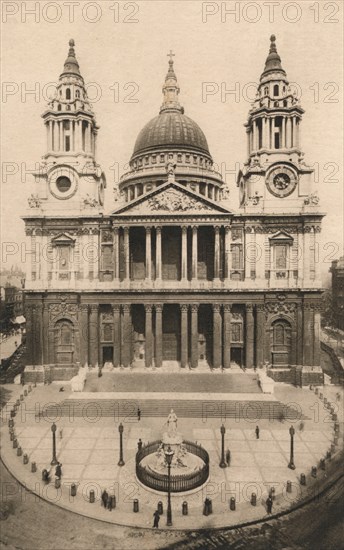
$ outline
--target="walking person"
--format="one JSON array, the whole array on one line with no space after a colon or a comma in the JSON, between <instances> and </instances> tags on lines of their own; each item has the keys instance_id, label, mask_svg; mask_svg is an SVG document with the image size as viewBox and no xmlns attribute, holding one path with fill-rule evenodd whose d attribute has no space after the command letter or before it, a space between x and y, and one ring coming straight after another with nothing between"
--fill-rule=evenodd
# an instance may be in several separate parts
<instances>
[{"instance_id":1,"label":"walking person","mask_svg":"<svg viewBox=\"0 0 344 550\"><path fill-rule=\"evenodd\" d=\"M61 441L63 437L63 428L60 428L59 431L59 437Z\"/></svg>"},{"instance_id":2,"label":"walking person","mask_svg":"<svg viewBox=\"0 0 344 550\"><path fill-rule=\"evenodd\" d=\"M107 509L110 511L112 511L112 499L111 495L108 495L107 504Z\"/></svg>"},{"instance_id":3,"label":"walking person","mask_svg":"<svg viewBox=\"0 0 344 550\"><path fill-rule=\"evenodd\" d=\"M158 511L159 510L156 510L153 515L154 519L153 528L157 528L159 527L160 515Z\"/></svg>"},{"instance_id":4,"label":"walking person","mask_svg":"<svg viewBox=\"0 0 344 550\"><path fill-rule=\"evenodd\" d=\"M137 445L138 449L139 452L142 448L143 444L143 443L141 439L141 437L138 441Z\"/></svg>"},{"instance_id":5,"label":"walking person","mask_svg":"<svg viewBox=\"0 0 344 550\"><path fill-rule=\"evenodd\" d=\"M105 509L107 506L108 498L109 496L106 490L106 489L102 492L101 497L101 502Z\"/></svg>"},{"instance_id":6,"label":"walking person","mask_svg":"<svg viewBox=\"0 0 344 550\"><path fill-rule=\"evenodd\" d=\"M259 439L260 434L260 430L258 424L255 429L256 439Z\"/></svg>"},{"instance_id":7,"label":"walking person","mask_svg":"<svg viewBox=\"0 0 344 550\"><path fill-rule=\"evenodd\" d=\"M62 464L60 463L58 463L55 470L55 474L56 478L61 479L62 473Z\"/></svg>"},{"instance_id":8,"label":"walking person","mask_svg":"<svg viewBox=\"0 0 344 550\"><path fill-rule=\"evenodd\" d=\"M141 411L139 407L137 409L137 418L139 422L141 419Z\"/></svg>"},{"instance_id":9,"label":"walking person","mask_svg":"<svg viewBox=\"0 0 344 550\"><path fill-rule=\"evenodd\" d=\"M271 514L272 513L272 509L273 501L271 496L269 494L269 496L266 501L267 511L268 514Z\"/></svg>"},{"instance_id":10,"label":"walking person","mask_svg":"<svg viewBox=\"0 0 344 550\"><path fill-rule=\"evenodd\" d=\"M303 421L301 421L299 425L299 431L302 432L304 431L304 428L305 426Z\"/></svg>"},{"instance_id":11,"label":"walking person","mask_svg":"<svg viewBox=\"0 0 344 550\"><path fill-rule=\"evenodd\" d=\"M226 455L226 462L228 467L230 466L231 456L230 450L228 449L227 448Z\"/></svg>"}]
</instances>

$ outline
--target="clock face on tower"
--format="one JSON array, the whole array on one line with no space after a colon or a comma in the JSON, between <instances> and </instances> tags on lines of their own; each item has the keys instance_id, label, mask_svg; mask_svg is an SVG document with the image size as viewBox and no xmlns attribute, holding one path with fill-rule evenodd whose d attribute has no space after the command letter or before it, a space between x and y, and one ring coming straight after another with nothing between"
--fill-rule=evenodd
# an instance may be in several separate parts
<instances>
[{"instance_id":1,"label":"clock face on tower","mask_svg":"<svg viewBox=\"0 0 344 550\"><path fill-rule=\"evenodd\" d=\"M290 195L294 191L297 184L297 176L291 168L281 165L283 166L276 166L273 170L269 172L266 180L266 184L268 189L270 193L277 197L283 198Z\"/></svg>"}]
</instances>

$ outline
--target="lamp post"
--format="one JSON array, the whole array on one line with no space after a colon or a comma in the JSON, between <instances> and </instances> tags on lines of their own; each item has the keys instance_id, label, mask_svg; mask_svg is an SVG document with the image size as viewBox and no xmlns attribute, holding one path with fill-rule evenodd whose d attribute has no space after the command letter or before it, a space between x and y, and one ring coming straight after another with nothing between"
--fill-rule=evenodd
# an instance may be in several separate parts
<instances>
[{"instance_id":1,"label":"lamp post","mask_svg":"<svg viewBox=\"0 0 344 550\"><path fill-rule=\"evenodd\" d=\"M55 423L53 423L51 427L52 435L52 458L51 465L57 465L58 463L56 456L56 430L57 428Z\"/></svg>"},{"instance_id":2,"label":"lamp post","mask_svg":"<svg viewBox=\"0 0 344 550\"><path fill-rule=\"evenodd\" d=\"M224 448L224 438L226 430L223 424L222 424L220 429L221 435L221 460L219 466L222 468L226 468L227 466L226 461L225 463Z\"/></svg>"},{"instance_id":3,"label":"lamp post","mask_svg":"<svg viewBox=\"0 0 344 550\"><path fill-rule=\"evenodd\" d=\"M123 423L120 423L118 429L120 436L120 455L119 459L118 466L124 466L125 464L124 460L123 459L123 434L124 428L122 424Z\"/></svg>"},{"instance_id":4,"label":"lamp post","mask_svg":"<svg viewBox=\"0 0 344 550\"><path fill-rule=\"evenodd\" d=\"M165 456L168 468L168 495L167 516L167 520L166 525L168 526L172 526L172 520L171 499L170 477L171 465L174 453L174 452L169 445L167 449L168 450L164 450L165 454Z\"/></svg>"},{"instance_id":5,"label":"lamp post","mask_svg":"<svg viewBox=\"0 0 344 550\"><path fill-rule=\"evenodd\" d=\"M290 436L290 460L288 466L289 468L293 470L295 469L294 458L294 440L295 430L293 426L291 426L289 430Z\"/></svg>"}]
</instances>

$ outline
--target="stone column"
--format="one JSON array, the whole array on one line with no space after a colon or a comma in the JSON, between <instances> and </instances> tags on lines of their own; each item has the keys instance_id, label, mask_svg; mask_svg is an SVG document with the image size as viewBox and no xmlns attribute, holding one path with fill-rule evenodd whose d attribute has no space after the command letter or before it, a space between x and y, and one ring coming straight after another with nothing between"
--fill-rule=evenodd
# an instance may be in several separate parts
<instances>
[{"instance_id":1,"label":"stone column","mask_svg":"<svg viewBox=\"0 0 344 550\"><path fill-rule=\"evenodd\" d=\"M275 133L275 121L274 117L272 118L271 119L271 149L274 149L275 147L275 141L274 137Z\"/></svg>"},{"instance_id":2,"label":"stone column","mask_svg":"<svg viewBox=\"0 0 344 550\"><path fill-rule=\"evenodd\" d=\"M48 338L49 322L49 313L48 304L44 302L43 307L43 364L48 364L49 362L49 342Z\"/></svg>"},{"instance_id":3,"label":"stone column","mask_svg":"<svg viewBox=\"0 0 344 550\"><path fill-rule=\"evenodd\" d=\"M182 226L181 231L182 229L182 248L181 252L182 268L181 279L185 281L187 278L187 226Z\"/></svg>"},{"instance_id":4,"label":"stone column","mask_svg":"<svg viewBox=\"0 0 344 550\"><path fill-rule=\"evenodd\" d=\"M181 367L183 368L187 367L188 361L188 305L183 304L179 307L181 307Z\"/></svg>"},{"instance_id":5,"label":"stone column","mask_svg":"<svg viewBox=\"0 0 344 550\"><path fill-rule=\"evenodd\" d=\"M122 330L121 332L122 336L121 362L124 367L129 367L131 362L131 349L132 345L131 330L131 308L130 304L124 304L123 307Z\"/></svg>"},{"instance_id":6,"label":"stone column","mask_svg":"<svg viewBox=\"0 0 344 550\"><path fill-rule=\"evenodd\" d=\"M280 146L281 148L285 148L286 146L286 138L285 134L286 128L286 121L285 117L282 117L281 135L281 141Z\"/></svg>"},{"instance_id":7,"label":"stone column","mask_svg":"<svg viewBox=\"0 0 344 550\"><path fill-rule=\"evenodd\" d=\"M224 346L223 359L223 366L225 369L230 368L231 343L231 305L225 303L224 308L224 314L223 318L224 326L223 331L224 341L223 348Z\"/></svg>"},{"instance_id":8,"label":"stone column","mask_svg":"<svg viewBox=\"0 0 344 550\"><path fill-rule=\"evenodd\" d=\"M124 268L125 266L124 273L124 279L129 282L130 276L130 250L129 231L129 227L124 227Z\"/></svg>"},{"instance_id":9,"label":"stone column","mask_svg":"<svg viewBox=\"0 0 344 550\"><path fill-rule=\"evenodd\" d=\"M82 367L88 366L89 360L89 329L88 308L88 304L81 304L80 309L80 332L81 330L80 337L80 359Z\"/></svg>"},{"instance_id":10,"label":"stone column","mask_svg":"<svg viewBox=\"0 0 344 550\"><path fill-rule=\"evenodd\" d=\"M146 279L151 280L152 276L152 271L151 266L152 268L151 253L151 227L146 227L146 275Z\"/></svg>"},{"instance_id":11,"label":"stone column","mask_svg":"<svg viewBox=\"0 0 344 550\"><path fill-rule=\"evenodd\" d=\"M145 365L147 368L152 366L153 351L152 346L152 305L148 304L145 304Z\"/></svg>"},{"instance_id":12,"label":"stone column","mask_svg":"<svg viewBox=\"0 0 344 550\"><path fill-rule=\"evenodd\" d=\"M297 333L296 354L296 360L298 365L302 365L303 363L303 317L302 306L299 302L297 305L297 309L296 313L297 319L296 318L297 324Z\"/></svg>"},{"instance_id":13,"label":"stone column","mask_svg":"<svg viewBox=\"0 0 344 550\"><path fill-rule=\"evenodd\" d=\"M121 313L119 304L113 304L112 307L113 311L114 327L114 344L113 363L115 367L121 366Z\"/></svg>"},{"instance_id":14,"label":"stone column","mask_svg":"<svg viewBox=\"0 0 344 550\"><path fill-rule=\"evenodd\" d=\"M26 304L25 308L26 326L26 339L27 361L27 365L34 365L33 358L33 352L34 344L33 337L34 339L33 330L33 310L31 305Z\"/></svg>"},{"instance_id":15,"label":"stone column","mask_svg":"<svg viewBox=\"0 0 344 550\"><path fill-rule=\"evenodd\" d=\"M252 123L253 129L253 151L256 151L257 149L257 129L256 122L254 119Z\"/></svg>"},{"instance_id":16,"label":"stone column","mask_svg":"<svg viewBox=\"0 0 344 550\"><path fill-rule=\"evenodd\" d=\"M114 279L115 281L119 281L120 276L119 263L120 258L119 247L119 229L118 227L114 227L113 231L114 235L113 249L114 259Z\"/></svg>"},{"instance_id":17,"label":"stone column","mask_svg":"<svg viewBox=\"0 0 344 550\"><path fill-rule=\"evenodd\" d=\"M320 366L320 357L321 353L320 340L320 328L321 318L320 314L321 310L321 306L317 305L314 309L314 346L313 365L316 366Z\"/></svg>"},{"instance_id":18,"label":"stone column","mask_svg":"<svg viewBox=\"0 0 344 550\"><path fill-rule=\"evenodd\" d=\"M215 233L214 238L214 279L219 279L220 271L220 227L215 225L214 230Z\"/></svg>"},{"instance_id":19,"label":"stone column","mask_svg":"<svg viewBox=\"0 0 344 550\"><path fill-rule=\"evenodd\" d=\"M162 277L162 229L159 225L157 228L156 226L156 279L161 281Z\"/></svg>"},{"instance_id":20,"label":"stone column","mask_svg":"<svg viewBox=\"0 0 344 550\"><path fill-rule=\"evenodd\" d=\"M163 304L156 304L155 307L156 316L155 339L155 366L159 368L162 366L162 316Z\"/></svg>"},{"instance_id":21,"label":"stone column","mask_svg":"<svg viewBox=\"0 0 344 550\"><path fill-rule=\"evenodd\" d=\"M198 227L196 226L192 226L192 279L193 279L197 280L198 276Z\"/></svg>"},{"instance_id":22,"label":"stone column","mask_svg":"<svg viewBox=\"0 0 344 550\"><path fill-rule=\"evenodd\" d=\"M216 304L213 304L213 368L220 368L222 364L222 318L221 316L220 305Z\"/></svg>"},{"instance_id":23,"label":"stone column","mask_svg":"<svg viewBox=\"0 0 344 550\"><path fill-rule=\"evenodd\" d=\"M246 368L252 368L254 364L254 325L253 308L252 304L246 304L246 340L245 344L246 352Z\"/></svg>"},{"instance_id":24,"label":"stone column","mask_svg":"<svg viewBox=\"0 0 344 550\"><path fill-rule=\"evenodd\" d=\"M64 149L63 136L63 125L62 121L59 121L59 150L61 153Z\"/></svg>"},{"instance_id":25,"label":"stone column","mask_svg":"<svg viewBox=\"0 0 344 550\"><path fill-rule=\"evenodd\" d=\"M286 146L287 148L291 148L291 120L289 116L286 120Z\"/></svg>"},{"instance_id":26,"label":"stone column","mask_svg":"<svg viewBox=\"0 0 344 550\"><path fill-rule=\"evenodd\" d=\"M250 137L250 133L249 129L246 130L247 142L247 156L249 157L251 152L250 143L251 138Z\"/></svg>"},{"instance_id":27,"label":"stone column","mask_svg":"<svg viewBox=\"0 0 344 550\"><path fill-rule=\"evenodd\" d=\"M266 320L265 315L265 308L264 304L259 304L256 306L257 318L257 331L256 354L256 361L258 368L264 364L264 353L265 331Z\"/></svg>"},{"instance_id":28,"label":"stone column","mask_svg":"<svg viewBox=\"0 0 344 550\"><path fill-rule=\"evenodd\" d=\"M43 314L43 307L41 303L40 303L35 306L34 313L34 336L35 346L34 350L35 364L38 365L43 365L43 318L42 320Z\"/></svg>"},{"instance_id":29,"label":"stone column","mask_svg":"<svg viewBox=\"0 0 344 550\"><path fill-rule=\"evenodd\" d=\"M225 243L224 247L225 251L225 270L224 279L230 280L231 263L231 254L230 250L231 244L231 230L230 226L225 226Z\"/></svg>"},{"instance_id":30,"label":"stone column","mask_svg":"<svg viewBox=\"0 0 344 550\"><path fill-rule=\"evenodd\" d=\"M198 335L198 304L192 304L191 307L191 367L195 369L198 365L198 340L199 336Z\"/></svg>"},{"instance_id":31,"label":"stone column","mask_svg":"<svg viewBox=\"0 0 344 550\"><path fill-rule=\"evenodd\" d=\"M99 324L98 313L98 308L99 308L98 304L90 304L89 327L89 346L90 354L89 352L90 363L92 367L98 367L99 340L98 328Z\"/></svg>"},{"instance_id":32,"label":"stone column","mask_svg":"<svg viewBox=\"0 0 344 550\"><path fill-rule=\"evenodd\" d=\"M296 138L296 118L294 115L292 118L292 138L291 143L292 147L296 147L297 143Z\"/></svg>"}]
</instances>

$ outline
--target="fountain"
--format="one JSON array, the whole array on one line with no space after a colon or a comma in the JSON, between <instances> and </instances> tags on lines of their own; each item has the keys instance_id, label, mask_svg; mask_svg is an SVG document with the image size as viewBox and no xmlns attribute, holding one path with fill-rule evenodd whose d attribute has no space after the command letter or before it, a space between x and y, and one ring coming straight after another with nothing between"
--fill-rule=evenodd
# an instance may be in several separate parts
<instances>
[{"instance_id":1,"label":"fountain","mask_svg":"<svg viewBox=\"0 0 344 550\"><path fill-rule=\"evenodd\" d=\"M193 442L185 440L180 432L177 431L177 425L178 419L176 413L171 409L167 419L167 430L162 434L162 439L145 445L137 452L136 459L136 474L139 481L148 487L160 491L167 491L167 472L168 468L165 454L167 449L173 450L173 456L171 464L171 492L182 492L194 489L202 485L207 481L209 474L209 455L205 449Z\"/></svg>"}]
</instances>

